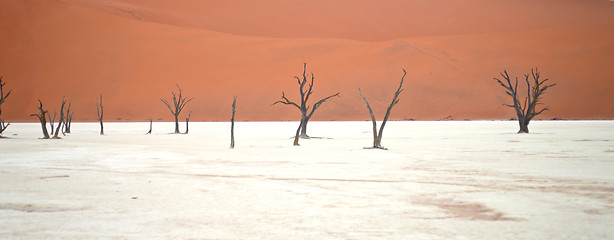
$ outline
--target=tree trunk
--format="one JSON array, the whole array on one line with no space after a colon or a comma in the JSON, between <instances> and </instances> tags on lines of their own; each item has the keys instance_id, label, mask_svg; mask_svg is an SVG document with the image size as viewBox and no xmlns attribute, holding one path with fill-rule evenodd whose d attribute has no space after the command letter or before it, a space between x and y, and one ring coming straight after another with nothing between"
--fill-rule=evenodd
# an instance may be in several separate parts
<instances>
[{"instance_id":1,"label":"tree trunk","mask_svg":"<svg viewBox=\"0 0 614 240\"><path fill-rule=\"evenodd\" d=\"M301 128L300 135L301 138L305 138L306 139L310 137L307 134L307 124L309 120L306 118L303 120L302 121L303 123Z\"/></svg>"},{"instance_id":2,"label":"tree trunk","mask_svg":"<svg viewBox=\"0 0 614 240\"><path fill-rule=\"evenodd\" d=\"M100 135L104 135L104 128L102 118L100 121Z\"/></svg>"},{"instance_id":3,"label":"tree trunk","mask_svg":"<svg viewBox=\"0 0 614 240\"><path fill-rule=\"evenodd\" d=\"M304 124L305 123L301 120L298 128L297 128L295 136L293 145L296 146L300 146L299 144L299 140L300 136L299 133L302 128Z\"/></svg>"},{"instance_id":4,"label":"tree trunk","mask_svg":"<svg viewBox=\"0 0 614 240\"><path fill-rule=\"evenodd\" d=\"M150 119L150 128L148 132L145 134L147 135L152 133L152 119Z\"/></svg>"},{"instance_id":5,"label":"tree trunk","mask_svg":"<svg viewBox=\"0 0 614 240\"><path fill-rule=\"evenodd\" d=\"M236 105L237 96L234 96L233 98L232 109L231 126L231 141L230 148L233 149L235 145L234 134L234 123L235 119Z\"/></svg>"},{"instance_id":6,"label":"tree trunk","mask_svg":"<svg viewBox=\"0 0 614 240\"><path fill-rule=\"evenodd\" d=\"M519 120L519 124L520 130L519 129L518 133L529 133L528 125L528 121Z\"/></svg>"},{"instance_id":7,"label":"tree trunk","mask_svg":"<svg viewBox=\"0 0 614 240\"><path fill-rule=\"evenodd\" d=\"M61 132L61 128L64 122L64 113L65 99L63 98L60 111L60 117L58 121L58 125L55 131L53 139L58 139L62 138L57 135Z\"/></svg>"},{"instance_id":8,"label":"tree trunk","mask_svg":"<svg viewBox=\"0 0 614 240\"><path fill-rule=\"evenodd\" d=\"M174 116L175 122L175 133L180 133L179 130L178 115L176 115Z\"/></svg>"},{"instance_id":9,"label":"tree trunk","mask_svg":"<svg viewBox=\"0 0 614 240\"><path fill-rule=\"evenodd\" d=\"M44 117L39 119L41 124L44 137L42 138L47 139L51 138L50 137L50 136L47 129L46 124L47 124L45 119Z\"/></svg>"},{"instance_id":10,"label":"tree trunk","mask_svg":"<svg viewBox=\"0 0 614 240\"><path fill-rule=\"evenodd\" d=\"M189 118L186 118L186 130L184 134L188 134L189 130Z\"/></svg>"}]
</instances>

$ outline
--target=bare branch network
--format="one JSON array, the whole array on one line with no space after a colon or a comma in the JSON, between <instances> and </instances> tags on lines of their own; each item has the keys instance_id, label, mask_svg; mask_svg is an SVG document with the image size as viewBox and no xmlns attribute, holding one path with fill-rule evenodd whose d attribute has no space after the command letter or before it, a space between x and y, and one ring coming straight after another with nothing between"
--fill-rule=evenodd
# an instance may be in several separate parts
<instances>
[{"instance_id":1,"label":"bare branch network","mask_svg":"<svg viewBox=\"0 0 614 240\"><path fill-rule=\"evenodd\" d=\"M547 78L540 81L540 73L536 68L531 70L530 75L525 73L526 95L523 101L521 102L518 90L518 77L515 78L514 84L512 84L511 80L506 70L500 73L504 80L503 81L498 78L494 78L502 87L506 89L506 94L512 97L513 104L503 104L503 105L514 108L519 122L520 129L517 133L529 133L528 125L531 120L543 112L549 110L546 106L540 110L536 110L537 106L541 104L542 96L548 88L555 86L557 84L546 84ZM528 77L533 77L531 82Z\"/></svg>"}]
</instances>

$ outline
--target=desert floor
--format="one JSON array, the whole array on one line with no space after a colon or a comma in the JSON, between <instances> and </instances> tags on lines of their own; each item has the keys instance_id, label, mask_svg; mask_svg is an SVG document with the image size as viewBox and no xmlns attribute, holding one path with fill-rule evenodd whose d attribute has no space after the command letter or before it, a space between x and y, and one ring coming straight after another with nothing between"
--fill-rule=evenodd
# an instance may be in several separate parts
<instances>
[{"instance_id":1,"label":"desert floor","mask_svg":"<svg viewBox=\"0 0 614 240\"><path fill-rule=\"evenodd\" d=\"M388 122L382 143L389 151L363 149L371 144L371 122L360 122L310 122L309 135L322 138L302 139L300 147L293 147L291 138L297 126L297 122L238 122L236 126L236 149L229 149L229 123L190 123L190 134L167 134L173 130L173 123L154 123L154 135L145 135L150 123L106 123L104 136L99 136L97 123L73 123L72 134L60 140L41 140L40 123L11 123L0 142L0 239L382 239L614 239L614 121L533 121L530 126L531 134L516 134L517 123L509 121L424 122Z\"/></svg>"}]
</instances>

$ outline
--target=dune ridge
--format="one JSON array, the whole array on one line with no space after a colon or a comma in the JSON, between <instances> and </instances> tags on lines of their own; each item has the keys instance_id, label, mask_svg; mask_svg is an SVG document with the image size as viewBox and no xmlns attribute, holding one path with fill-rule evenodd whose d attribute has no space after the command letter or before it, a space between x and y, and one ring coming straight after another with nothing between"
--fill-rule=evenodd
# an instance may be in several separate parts
<instances>
[{"instance_id":1,"label":"dune ridge","mask_svg":"<svg viewBox=\"0 0 614 240\"><path fill-rule=\"evenodd\" d=\"M454 0L428 4L421 1L386 1L381 5L360 1L344 9L347 13L338 11L347 1L313 1L307 6L291 1L227 1L221 2L188 0L179 5L160 0L143 2L130 0L95 1L91 0L66 0L26 1L9 0L0 2L0 33L6 37L0 48L0 73L13 93L3 106L3 118L12 121L35 121L29 115L34 112L39 97L51 112L59 107L62 95L73 101L73 110L77 121L95 121L95 97L104 94L107 119L141 121L147 118L170 120L171 116L159 99L168 98L176 83L183 87L186 95L196 98L185 109L193 112L192 121L228 121L233 94L238 95L237 120L295 120L299 113L294 109L269 105L280 98L282 90L292 99L298 96L293 76L301 74L303 61L308 63L308 71L315 73L315 99L340 90L342 97L326 102L314 116L313 120L363 120L369 118L356 90L360 86L378 114L382 115L402 74L401 67L408 71L401 101L392 112L391 119L439 120L451 115L453 119L506 119L514 116L513 111L501 105L510 100L492 79L505 68L511 75L521 77L533 67L539 67L540 71L558 85L545 95L544 103L552 110L543 114L542 118L591 119L614 118L614 83L611 79L614 51L614 17L607 15L614 6L608 1L533 1L497 2L474 0L460 7ZM492 20L501 9L530 10L510 20ZM399 22L403 4L409 4L419 23ZM310 16L300 20L288 18L297 11ZM550 8L550 13L537 17L531 14ZM437 4L449 3L447 12ZM359 15L369 19L368 24Z\"/></svg>"}]
</instances>

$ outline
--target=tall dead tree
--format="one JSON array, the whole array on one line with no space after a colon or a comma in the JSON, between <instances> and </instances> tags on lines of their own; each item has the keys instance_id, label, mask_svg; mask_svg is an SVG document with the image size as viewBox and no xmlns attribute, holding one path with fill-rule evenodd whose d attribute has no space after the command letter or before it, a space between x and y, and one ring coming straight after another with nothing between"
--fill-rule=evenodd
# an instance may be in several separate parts
<instances>
[{"instance_id":1,"label":"tall dead tree","mask_svg":"<svg viewBox=\"0 0 614 240\"><path fill-rule=\"evenodd\" d=\"M230 148L233 149L235 145L234 132L234 127L236 108L236 104L237 96L234 96L233 98L232 109L231 126L231 139Z\"/></svg>"},{"instance_id":2,"label":"tall dead tree","mask_svg":"<svg viewBox=\"0 0 614 240\"><path fill-rule=\"evenodd\" d=\"M46 115L48 114L48 111L43 109L43 105L41 100L39 99L38 98L39 104L39 108L38 106L39 113L31 114L31 116L37 116L41 124L43 135L43 139L48 139L51 137L50 136L47 129Z\"/></svg>"},{"instance_id":3,"label":"tall dead tree","mask_svg":"<svg viewBox=\"0 0 614 240\"><path fill-rule=\"evenodd\" d=\"M540 105L542 95L549 88L557 84L546 84L547 78L540 81L540 73L536 68L531 70L531 74L524 74L527 90L526 95L523 102L521 102L518 90L518 77L516 77L513 85L506 70L499 74L505 79L501 80L498 78L494 78L501 86L505 88L508 95L512 97L513 104L503 104L503 105L514 108L518 119L520 129L517 133L529 133L528 125L531 120L538 115L547 110L549 110L547 107L540 110L536 110L537 105ZM533 77L531 82L528 77Z\"/></svg>"},{"instance_id":4,"label":"tall dead tree","mask_svg":"<svg viewBox=\"0 0 614 240\"><path fill-rule=\"evenodd\" d=\"M64 112L65 102L65 98L63 98L60 111L60 117L58 121L58 125L56 129L54 134L53 139L59 139L62 138L57 135L61 132L61 128L64 122Z\"/></svg>"},{"instance_id":5,"label":"tall dead tree","mask_svg":"<svg viewBox=\"0 0 614 240\"><path fill-rule=\"evenodd\" d=\"M301 118L299 126L300 130L300 138L310 138L307 134L307 124L310 119L313 115L316 110L327 100L333 97L339 96L339 92L324 98L315 103L313 106L309 107L307 103L310 97L313 92L314 74L312 73L310 74L311 80L307 87L308 78L309 74L306 73L306 63L304 63L304 68L303 72L302 77L295 76L294 78L296 79L299 86L299 92L301 97L300 104L291 101L285 96L285 92L282 92L282 100L276 101L272 105L278 104L279 103L296 107L301 113Z\"/></svg>"},{"instance_id":6,"label":"tall dead tree","mask_svg":"<svg viewBox=\"0 0 614 240\"><path fill-rule=\"evenodd\" d=\"M359 87L359 93L365 102L370 115L372 121L373 133L373 146L370 148L377 149L382 149L387 150L381 144L382 136L385 125L389 117L391 110L399 101L399 94L403 91L402 87L405 75L407 74L404 68L403 71L404 73L402 77L398 88L395 93L391 103L388 107L384 118L378 132L377 129L377 123L372 109L369 104L367 100L363 95Z\"/></svg>"},{"instance_id":7,"label":"tall dead tree","mask_svg":"<svg viewBox=\"0 0 614 240\"><path fill-rule=\"evenodd\" d=\"M12 89L7 92L5 96L3 88L5 84L6 83L2 82L2 76L0 76L0 134L2 134L10 124L9 123L5 123L3 119L1 117L2 110L1 109L2 104L5 102L7 97L11 94L12 90Z\"/></svg>"},{"instance_id":8,"label":"tall dead tree","mask_svg":"<svg viewBox=\"0 0 614 240\"><path fill-rule=\"evenodd\" d=\"M102 94L100 94L100 100L99 102L97 98L96 101L97 111L97 115L100 125L100 135L104 135L103 115L103 101Z\"/></svg>"},{"instance_id":9,"label":"tall dead tree","mask_svg":"<svg viewBox=\"0 0 614 240\"><path fill-rule=\"evenodd\" d=\"M175 133L180 133L179 128L178 117L181 112L187 103L189 103L193 98L188 99L187 97L183 97L182 89L180 88L178 84L176 84L176 85L179 90L179 94L177 95L172 90L171 92L173 96L173 100L172 104L168 101L164 99L160 99L168 108L173 115L175 120Z\"/></svg>"}]
</instances>

